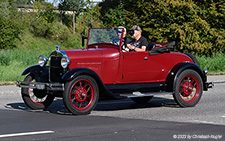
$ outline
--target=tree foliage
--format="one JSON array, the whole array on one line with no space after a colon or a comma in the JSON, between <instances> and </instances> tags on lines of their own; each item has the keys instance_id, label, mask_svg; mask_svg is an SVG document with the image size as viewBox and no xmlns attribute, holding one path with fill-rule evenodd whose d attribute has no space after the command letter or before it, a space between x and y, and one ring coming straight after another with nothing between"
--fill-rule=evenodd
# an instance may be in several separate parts
<instances>
[{"instance_id":1,"label":"tree foliage","mask_svg":"<svg viewBox=\"0 0 225 141\"><path fill-rule=\"evenodd\" d=\"M13 48L17 45L15 45L15 40L18 39L19 39L19 34L21 33L22 27L20 23L20 20L17 20L18 16L17 10L16 10L12 7L8 1L0 1L0 49L6 49Z\"/></svg>"},{"instance_id":2,"label":"tree foliage","mask_svg":"<svg viewBox=\"0 0 225 141\"><path fill-rule=\"evenodd\" d=\"M175 40L177 44L176 50L181 51L186 51L201 55L210 55L220 53L224 53L225 49L225 10L225 2L221 0L150 0L122 0L121 3L125 6L122 12L126 19L124 26L128 27L128 28L132 25L137 24L143 28L143 35L148 38L149 42L167 42ZM101 7L105 13L110 13L110 11L115 11L117 8L114 6L116 5ZM111 26L110 21L106 15L103 18L104 23ZM120 22L113 23L116 27Z\"/></svg>"},{"instance_id":3,"label":"tree foliage","mask_svg":"<svg viewBox=\"0 0 225 141\"><path fill-rule=\"evenodd\" d=\"M75 25L77 16L79 16L83 10L86 3L85 0L60 0L59 7L60 10L63 11L61 10L73 11L73 34L75 34Z\"/></svg>"},{"instance_id":4,"label":"tree foliage","mask_svg":"<svg viewBox=\"0 0 225 141\"><path fill-rule=\"evenodd\" d=\"M31 13L29 13L26 20L30 19L31 22L30 23L31 31L37 36L43 37L46 38L50 38L51 40L52 33L50 32L55 22L56 18L56 14L55 14L53 5L48 3L42 2L35 2L33 5L35 12ZM32 14L32 17L28 17L31 15L29 14ZM34 17L36 18L33 18Z\"/></svg>"}]
</instances>

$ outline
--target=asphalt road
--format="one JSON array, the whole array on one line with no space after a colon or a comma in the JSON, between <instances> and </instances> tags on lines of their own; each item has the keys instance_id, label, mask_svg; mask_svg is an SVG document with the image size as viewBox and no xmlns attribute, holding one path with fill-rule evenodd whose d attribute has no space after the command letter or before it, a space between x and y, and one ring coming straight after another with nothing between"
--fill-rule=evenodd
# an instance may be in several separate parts
<instances>
[{"instance_id":1,"label":"asphalt road","mask_svg":"<svg viewBox=\"0 0 225 141\"><path fill-rule=\"evenodd\" d=\"M44 111L34 111L28 108L23 102L20 96L20 89L12 85L8 86L0 86L0 140L8 140L12 141L19 140L73 140L92 140L96 141L103 140L158 140L164 140L168 141L173 140L225 140L225 109L224 111L225 82L224 84L225 76L209 76L209 81L213 81L216 82L215 87L204 93L200 101L195 107L189 108L181 108L176 104L171 95L154 97L148 104L137 104L128 99L123 100L105 101L100 101L90 115L86 116L74 116L69 113L64 106L62 101L59 97L54 101L52 105Z\"/></svg>"}]
</instances>

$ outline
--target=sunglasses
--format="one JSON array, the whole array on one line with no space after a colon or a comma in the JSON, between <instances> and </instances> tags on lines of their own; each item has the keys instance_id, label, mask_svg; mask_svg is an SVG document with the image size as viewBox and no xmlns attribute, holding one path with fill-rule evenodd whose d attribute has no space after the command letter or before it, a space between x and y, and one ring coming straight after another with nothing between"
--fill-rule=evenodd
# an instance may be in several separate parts
<instances>
[{"instance_id":1,"label":"sunglasses","mask_svg":"<svg viewBox=\"0 0 225 141\"><path fill-rule=\"evenodd\" d=\"M134 34L134 30L129 30L128 34L129 33L132 37Z\"/></svg>"},{"instance_id":2,"label":"sunglasses","mask_svg":"<svg viewBox=\"0 0 225 141\"><path fill-rule=\"evenodd\" d=\"M117 29L117 33L122 33L122 29Z\"/></svg>"}]
</instances>

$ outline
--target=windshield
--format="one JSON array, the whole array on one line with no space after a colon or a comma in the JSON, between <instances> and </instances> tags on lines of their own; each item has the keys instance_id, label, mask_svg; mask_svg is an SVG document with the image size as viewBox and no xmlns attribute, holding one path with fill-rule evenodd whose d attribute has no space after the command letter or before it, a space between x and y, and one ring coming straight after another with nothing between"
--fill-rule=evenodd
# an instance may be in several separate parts
<instances>
[{"instance_id":1,"label":"windshield","mask_svg":"<svg viewBox=\"0 0 225 141\"><path fill-rule=\"evenodd\" d=\"M120 38L118 34L118 29L116 28L99 29L98 29L95 28L91 29L90 28L89 34L88 45L89 45L97 43L109 43L113 44L120 45Z\"/></svg>"}]
</instances>

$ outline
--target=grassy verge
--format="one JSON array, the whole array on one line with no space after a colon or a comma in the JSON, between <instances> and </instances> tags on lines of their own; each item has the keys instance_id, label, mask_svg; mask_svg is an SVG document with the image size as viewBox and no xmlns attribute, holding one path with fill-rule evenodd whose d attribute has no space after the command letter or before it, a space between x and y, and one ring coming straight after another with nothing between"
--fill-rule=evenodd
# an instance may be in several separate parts
<instances>
[{"instance_id":1,"label":"grassy verge","mask_svg":"<svg viewBox=\"0 0 225 141\"><path fill-rule=\"evenodd\" d=\"M211 57L206 57L204 56L200 57L196 56L200 64L200 67L203 69L207 69L209 72L209 74L214 75L220 75L225 74L225 54L218 54L218 55Z\"/></svg>"}]
</instances>

